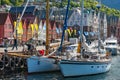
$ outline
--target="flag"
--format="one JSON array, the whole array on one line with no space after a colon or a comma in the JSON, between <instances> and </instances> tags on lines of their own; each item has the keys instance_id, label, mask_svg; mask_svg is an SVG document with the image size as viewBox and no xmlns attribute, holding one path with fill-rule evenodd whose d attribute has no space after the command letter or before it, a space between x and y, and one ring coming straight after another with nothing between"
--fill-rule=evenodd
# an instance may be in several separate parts
<instances>
[{"instance_id":1,"label":"flag","mask_svg":"<svg viewBox=\"0 0 120 80\"><path fill-rule=\"evenodd\" d=\"M59 32L62 33L62 29L60 28L59 27Z\"/></svg>"},{"instance_id":2,"label":"flag","mask_svg":"<svg viewBox=\"0 0 120 80\"><path fill-rule=\"evenodd\" d=\"M36 31L38 32L38 24L34 24L35 30Z\"/></svg>"},{"instance_id":3,"label":"flag","mask_svg":"<svg viewBox=\"0 0 120 80\"><path fill-rule=\"evenodd\" d=\"M56 26L56 31L59 35L60 32L58 28Z\"/></svg>"},{"instance_id":4,"label":"flag","mask_svg":"<svg viewBox=\"0 0 120 80\"><path fill-rule=\"evenodd\" d=\"M34 33L34 25L32 24L30 24L30 26L32 30L32 36Z\"/></svg>"},{"instance_id":5,"label":"flag","mask_svg":"<svg viewBox=\"0 0 120 80\"><path fill-rule=\"evenodd\" d=\"M40 33L41 33L43 29L42 24L42 19L39 24L38 31L38 35L40 35Z\"/></svg>"},{"instance_id":6,"label":"flag","mask_svg":"<svg viewBox=\"0 0 120 80\"><path fill-rule=\"evenodd\" d=\"M21 34L22 36L23 32L23 29L21 20L18 24L19 25L16 25L16 20L14 23L14 31L16 27L17 26L17 34Z\"/></svg>"},{"instance_id":7,"label":"flag","mask_svg":"<svg viewBox=\"0 0 120 80\"><path fill-rule=\"evenodd\" d=\"M74 31L74 35L77 35L76 32L75 28Z\"/></svg>"},{"instance_id":8,"label":"flag","mask_svg":"<svg viewBox=\"0 0 120 80\"><path fill-rule=\"evenodd\" d=\"M81 31L78 31L78 34L81 34Z\"/></svg>"},{"instance_id":9,"label":"flag","mask_svg":"<svg viewBox=\"0 0 120 80\"><path fill-rule=\"evenodd\" d=\"M68 35L71 36L71 34L70 29L67 29Z\"/></svg>"},{"instance_id":10,"label":"flag","mask_svg":"<svg viewBox=\"0 0 120 80\"><path fill-rule=\"evenodd\" d=\"M46 29L46 22L45 20L43 27L44 32Z\"/></svg>"}]
</instances>

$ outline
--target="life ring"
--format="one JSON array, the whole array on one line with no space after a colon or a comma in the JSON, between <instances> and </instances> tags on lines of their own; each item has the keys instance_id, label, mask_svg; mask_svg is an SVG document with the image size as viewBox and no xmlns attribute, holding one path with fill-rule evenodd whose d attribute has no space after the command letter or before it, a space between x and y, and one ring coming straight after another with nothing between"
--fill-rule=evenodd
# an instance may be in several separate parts
<instances>
[{"instance_id":1,"label":"life ring","mask_svg":"<svg viewBox=\"0 0 120 80\"><path fill-rule=\"evenodd\" d=\"M0 70L3 70L4 69L4 65L3 61L0 61Z\"/></svg>"}]
</instances>

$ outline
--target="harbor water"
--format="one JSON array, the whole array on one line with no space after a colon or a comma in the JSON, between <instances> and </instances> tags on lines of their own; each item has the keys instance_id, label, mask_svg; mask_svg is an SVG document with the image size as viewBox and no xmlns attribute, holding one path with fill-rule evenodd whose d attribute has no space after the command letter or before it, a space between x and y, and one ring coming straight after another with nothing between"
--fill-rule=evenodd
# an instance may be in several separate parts
<instances>
[{"instance_id":1,"label":"harbor water","mask_svg":"<svg viewBox=\"0 0 120 80\"><path fill-rule=\"evenodd\" d=\"M2 75L0 75L0 80L120 80L120 55L116 55L118 56L112 56L112 65L110 71L106 73L102 74L92 75L88 76L84 76L74 77L64 78L62 74L60 73L62 72L53 72L41 73L29 74L28 75L26 71L20 71L12 72L8 72L8 74Z\"/></svg>"}]
</instances>

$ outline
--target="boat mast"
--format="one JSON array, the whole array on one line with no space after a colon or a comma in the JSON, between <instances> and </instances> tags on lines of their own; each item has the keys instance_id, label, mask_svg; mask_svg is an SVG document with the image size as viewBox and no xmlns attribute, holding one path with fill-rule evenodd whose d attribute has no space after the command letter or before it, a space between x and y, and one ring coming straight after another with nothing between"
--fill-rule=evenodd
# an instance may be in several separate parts
<instances>
[{"instance_id":1,"label":"boat mast","mask_svg":"<svg viewBox=\"0 0 120 80\"><path fill-rule=\"evenodd\" d=\"M48 55L49 51L49 43L48 32L49 20L49 0L47 0L46 11L46 47L45 54Z\"/></svg>"},{"instance_id":2,"label":"boat mast","mask_svg":"<svg viewBox=\"0 0 120 80\"><path fill-rule=\"evenodd\" d=\"M100 53L100 39L101 41L100 34L100 22L101 24L100 15L100 10L101 4L101 0L100 0L97 6L98 10L98 23L99 21L98 26L98 50Z\"/></svg>"},{"instance_id":3,"label":"boat mast","mask_svg":"<svg viewBox=\"0 0 120 80\"><path fill-rule=\"evenodd\" d=\"M68 0L67 8L65 18L63 29L62 35L61 42L60 46L59 51L62 51L62 46L64 38L65 31L67 28L67 24L68 14L69 10L70 0Z\"/></svg>"},{"instance_id":4,"label":"boat mast","mask_svg":"<svg viewBox=\"0 0 120 80\"><path fill-rule=\"evenodd\" d=\"M84 0L82 0L81 6L82 4L81 9L81 19L80 32L80 38L78 44L77 52L80 53L82 51L81 48L83 40L83 36L82 38L83 32L83 26L84 14Z\"/></svg>"}]
</instances>

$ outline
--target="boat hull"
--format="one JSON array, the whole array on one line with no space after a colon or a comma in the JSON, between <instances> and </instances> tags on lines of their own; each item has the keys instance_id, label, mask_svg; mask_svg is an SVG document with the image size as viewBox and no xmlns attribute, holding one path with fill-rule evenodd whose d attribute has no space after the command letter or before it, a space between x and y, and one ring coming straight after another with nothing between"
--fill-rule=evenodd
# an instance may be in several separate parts
<instances>
[{"instance_id":1,"label":"boat hull","mask_svg":"<svg viewBox=\"0 0 120 80\"><path fill-rule=\"evenodd\" d=\"M79 61L71 61L63 60L59 62L60 68L61 71L64 77L75 76L89 75L103 73L109 71L109 70L111 66L111 65L110 61L106 62L93 62L81 61L77 62Z\"/></svg>"},{"instance_id":2,"label":"boat hull","mask_svg":"<svg viewBox=\"0 0 120 80\"><path fill-rule=\"evenodd\" d=\"M117 55L117 48L107 48L105 49L111 53L111 55Z\"/></svg>"},{"instance_id":3,"label":"boat hull","mask_svg":"<svg viewBox=\"0 0 120 80\"><path fill-rule=\"evenodd\" d=\"M43 57L33 56L27 59L27 63L28 73L32 73L41 72L56 71L59 70L58 64L55 63L55 59Z\"/></svg>"}]
</instances>

